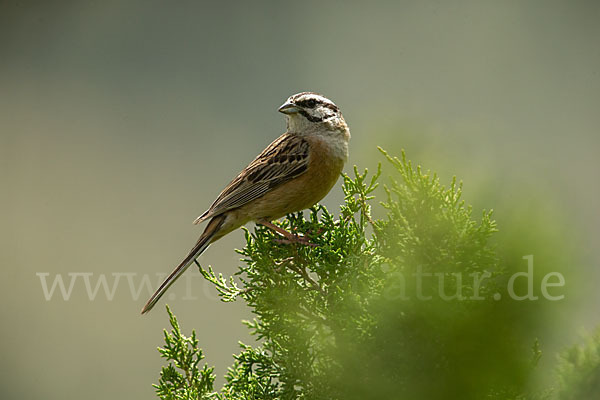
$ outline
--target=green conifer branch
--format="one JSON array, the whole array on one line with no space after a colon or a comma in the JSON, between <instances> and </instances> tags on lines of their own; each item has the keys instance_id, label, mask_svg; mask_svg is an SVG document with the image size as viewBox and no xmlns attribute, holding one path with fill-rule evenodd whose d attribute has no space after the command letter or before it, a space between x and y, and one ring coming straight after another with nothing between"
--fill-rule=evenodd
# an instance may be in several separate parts
<instances>
[{"instance_id":1,"label":"green conifer branch","mask_svg":"<svg viewBox=\"0 0 600 400\"><path fill-rule=\"evenodd\" d=\"M254 347L243 343L225 377L226 382L219 392L214 390L213 368L197 366L204 357L193 330L190 338L183 335L174 314L167 308L172 330L164 333L165 345L158 351L168 361L155 388L160 399L363 399L367 398L547 400L560 393L560 400L574 398L562 394L593 390L600 369L598 335L562 356L559 391L535 390L527 385L542 353L537 339L509 328L516 323L514 303L493 298L507 278L491 239L498 230L491 211L485 211L475 220L472 209L462 198L462 184L454 177L446 188L437 175L413 166L404 153L398 159L381 150L391 174L384 188L385 199L381 204L386 215L374 218L371 207L383 168L380 164L373 176L354 168L353 175L343 175L344 202L337 217L320 204L310 209L308 215L293 213L276 223L286 230L307 236L315 246L279 243L277 234L261 225L245 232L246 247L239 251L243 262L235 276L228 277L198 266L203 277L214 286L222 301L244 300L255 318L244 322L259 344ZM488 277L475 285L471 277L484 274ZM533 360L527 351L528 343L533 343ZM428 279L415 279L420 274Z\"/></svg>"}]
</instances>

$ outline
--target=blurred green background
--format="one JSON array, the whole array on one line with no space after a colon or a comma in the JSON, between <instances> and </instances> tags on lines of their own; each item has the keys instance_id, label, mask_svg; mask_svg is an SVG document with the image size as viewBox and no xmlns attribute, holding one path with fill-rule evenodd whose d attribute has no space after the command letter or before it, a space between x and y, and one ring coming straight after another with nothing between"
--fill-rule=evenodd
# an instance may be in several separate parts
<instances>
[{"instance_id":1,"label":"blurred green background","mask_svg":"<svg viewBox=\"0 0 600 400\"><path fill-rule=\"evenodd\" d=\"M121 278L111 301L102 290L90 301L81 275L76 280L68 302L58 292L47 302L37 273L49 273L48 284L59 273L69 286L69 273L93 273L91 285L104 273L112 286L113 273L130 273L136 288L147 273L155 286L158 273L166 274L190 248L201 231L190 222L205 209L228 181L286 127L276 108L291 94L306 90L320 91L341 107L353 133L349 166L374 167L379 159L377 144L397 155L403 147L411 160L438 172L446 183L455 174L465 182L464 197L478 209L494 208L499 227L529 226L529 217L541 224L538 230L569 249L556 254L548 247L545 256L563 262L570 297L549 315L562 330L547 334L552 349L572 343L582 327L590 329L599 322L600 295L594 286L600 276L598 186L600 132L600 5L592 1L541 1L301 2L221 3L146 1L65 2L5 1L0 3L0 133L2 302L0 343L5 362L0 380L4 398L151 398L161 362L156 350L167 322L162 302L148 317L138 315L149 293L145 290L134 300L126 277ZM187 332L196 327L209 362L222 377L240 340L251 341L239 320L250 317L242 304L221 304L207 284L190 271L173 289L169 302ZM243 245L241 230L213 245L200 260L227 274L235 271L240 261L233 249ZM543 248L545 235L521 238L514 227L512 238L527 255ZM338 185L323 203L335 211L343 196Z\"/></svg>"}]
</instances>

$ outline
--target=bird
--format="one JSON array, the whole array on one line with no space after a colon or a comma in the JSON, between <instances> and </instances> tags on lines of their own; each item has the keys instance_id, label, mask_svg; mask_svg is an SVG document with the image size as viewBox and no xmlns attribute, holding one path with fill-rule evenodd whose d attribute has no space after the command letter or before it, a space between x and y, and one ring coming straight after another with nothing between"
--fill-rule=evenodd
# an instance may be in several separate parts
<instances>
[{"instance_id":1,"label":"bird","mask_svg":"<svg viewBox=\"0 0 600 400\"><path fill-rule=\"evenodd\" d=\"M272 142L226 186L209 208L195 220L194 225L208 220L208 224L190 252L164 281L143 307L141 314L149 312L168 289L207 248L212 243L250 221L263 225L281 234L288 241L308 244L304 237L296 236L271 222L288 214L310 208L326 196L337 181L348 158L350 131L341 111L331 100L315 92L300 92L289 97L278 109L286 118L287 131Z\"/></svg>"}]
</instances>

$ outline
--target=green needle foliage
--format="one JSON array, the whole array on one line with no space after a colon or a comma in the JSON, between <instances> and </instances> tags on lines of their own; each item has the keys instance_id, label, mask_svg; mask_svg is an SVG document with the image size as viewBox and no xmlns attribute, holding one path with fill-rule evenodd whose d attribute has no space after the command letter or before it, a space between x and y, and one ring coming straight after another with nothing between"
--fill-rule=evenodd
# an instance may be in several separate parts
<instances>
[{"instance_id":1,"label":"green needle foliage","mask_svg":"<svg viewBox=\"0 0 600 400\"><path fill-rule=\"evenodd\" d=\"M520 321L533 322L515 308L519 303L501 296L509 275L500 267L499 256L491 240L497 229L489 210L476 218L461 197L461 185L454 180L445 188L436 176L413 167L403 154L399 160L382 151L393 173L385 189L384 218L373 218L371 205L382 169L371 176L354 168L354 177L343 176L345 200L337 217L322 206L314 206L306 219L302 213L292 214L278 222L283 229L306 236L312 245L285 242L274 232L261 226L246 232L246 247L240 251L244 263L233 278L199 267L203 276L214 285L222 300L226 302L242 299L254 313L254 320L245 322L259 344L255 346L243 344L226 376L226 382L220 392L213 391L214 377L210 368L197 369L203 356L193 332L190 339L182 335L176 320L169 310L173 332L165 335L166 346L159 352L172 363L163 368L156 393L163 399L366 399L540 399L548 397L535 392L529 383L541 355L539 342ZM527 313L537 311L529 306Z\"/></svg>"},{"instance_id":2,"label":"green needle foliage","mask_svg":"<svg viewBox=\"0 0 600 400\"><path fill-rule=\"evenodd\" d=\"M558 399L563 400L596 399L600 399L600 329L597 329L594 333L586 336L584 344L574 346L566 350L559 356L558 377L559 384Z\"/></svg>"},{"instance_id":3,"label":"green needle foliage","mask_svg":"<svg viewBox=\"0 0 600 400\"><path fill-rule=\"evenodd\" d=\"M210 399L215 397L212 393L214 380L213 369L205 366L200 370L197 365L204 358L202 350L198 348L198 341L194 330L189 338L182 334L180 327L176 318L167 305L170 322L172 328L171 332L164 331L165 346L158 349L162 357L166 358L169 362L167 366L162 368L160 380L158 384L153 385L159 398L166 400Z\"/></svg>"}]
</instances>

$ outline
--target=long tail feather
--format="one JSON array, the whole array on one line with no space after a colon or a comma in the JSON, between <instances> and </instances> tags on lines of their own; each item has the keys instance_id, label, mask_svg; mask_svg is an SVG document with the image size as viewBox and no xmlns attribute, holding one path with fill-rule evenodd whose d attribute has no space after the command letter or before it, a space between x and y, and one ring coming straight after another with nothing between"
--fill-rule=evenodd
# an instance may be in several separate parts
<instances>
[{"instance_id":1,"label":"long tail feather","mask_svg":"<svg viewBox=\"0 0 600 400\"><path fill-rule=\"evenodd\" d=\"M150 311L169 288L187 269L194 261L197 257L203 253L210 244L214 236L220 229L226 217L220 214L212 219L196 244L185 258L173 271L165 280L150 298L140 313L144 314Z\"/></svg>"}]
</instances>

